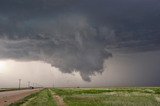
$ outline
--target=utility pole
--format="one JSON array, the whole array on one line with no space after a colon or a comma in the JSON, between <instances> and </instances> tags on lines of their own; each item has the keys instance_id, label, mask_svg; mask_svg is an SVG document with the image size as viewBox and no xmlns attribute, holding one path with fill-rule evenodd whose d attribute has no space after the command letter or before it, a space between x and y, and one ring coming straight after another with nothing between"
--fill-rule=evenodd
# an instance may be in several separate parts
<instances>
[{"instance_id":1,"label":"utility pole","mask_svg":"<svg viewBox=\"0 0 160 106\"><path fill-rule=\"evenodd\" d=\"M28 83L28 88L30 88L30 80Z\"/></svg>"},{"instance_id":2,"label":"utility pole","mask_svg":"<svg viewBox=\"0 0 160 106\"><path fill-rule=\"evenodd\" d=\"M19 79L19 90L21 87L21 79Z\"/></svg>"},{"instance_id":3,"label":"utility pole","mask_svg":"<svg viewBox=\"0 0 160 106\"><path fill-rule=\"evenodd\" d=\"M36 83L34 83L34 87L36 88Z\"/></svg>"},{"instance_id":4,"label":"utility pole","mask_svg":"<svg viewBox=\"0 0 160 106\"><path fill-rule=\"evenodd\" d=\"M55 87L54 78L54 71L53 74L53 83L52 87L54 88ZM51 72L51 76L52 74L52 67L51 70L50 69Z\"/></svg>"},{"instance_id":5,"label":"utility pole","mask_svg":"<svg viewBox=\"0 0 160 106\"><path fill-rule=\"evenodd\" d=\"M33 82L33 86L34 88L34 84Z\"/></svg>"}]
</instances>

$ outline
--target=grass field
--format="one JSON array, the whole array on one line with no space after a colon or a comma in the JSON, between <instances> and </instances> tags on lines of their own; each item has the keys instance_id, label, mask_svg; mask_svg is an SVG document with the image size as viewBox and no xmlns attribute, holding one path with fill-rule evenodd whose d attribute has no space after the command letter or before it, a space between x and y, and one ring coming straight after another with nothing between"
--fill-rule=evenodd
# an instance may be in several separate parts
<instances>
[{"instance_id":1,"label":"grass field","mask_svg":"<svg viewBox=\"0 0 160 106\"><path fill-rule=\"evenodd\" d=\"M67 106L160 106L160 88L116 88L106 89L99 88L95 89L53 89L53 92L55 92L62 97L63 97L64 101L65 102L69 105Z\"/></svg>"},{"instance_id":2,"label":"grass field","mask_svg":"<svg viewBox=\"0 0 160 106\"><path fill-rule=\"evenodd\" d=\"M160 88L156 87L154 88L93 88L62 88L46 89L40 92L29 96L13 105L13 104L10 106L58 106L56 100L53 99L53 95L59 95L63 100L66 104L68 106L160 106Z\"/></svg>"}]
</instances>

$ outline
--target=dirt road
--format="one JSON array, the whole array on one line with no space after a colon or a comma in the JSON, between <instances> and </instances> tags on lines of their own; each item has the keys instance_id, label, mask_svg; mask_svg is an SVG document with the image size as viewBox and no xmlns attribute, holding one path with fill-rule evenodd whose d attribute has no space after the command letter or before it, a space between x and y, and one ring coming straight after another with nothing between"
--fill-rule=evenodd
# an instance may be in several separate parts
<instances>
[{"instance_id":1,"label":"dirt road","mask_svg":"<svg viewBox=\"0 0 160 106\"><path fill-rule=\"evenodd\" d=\"M31 94L39 91L41 89L32 89L34 90L31 89L29 90L22 90L12 91L0 92L0 106L6 106L19 100Z\"/></svg>"}]
</instances>

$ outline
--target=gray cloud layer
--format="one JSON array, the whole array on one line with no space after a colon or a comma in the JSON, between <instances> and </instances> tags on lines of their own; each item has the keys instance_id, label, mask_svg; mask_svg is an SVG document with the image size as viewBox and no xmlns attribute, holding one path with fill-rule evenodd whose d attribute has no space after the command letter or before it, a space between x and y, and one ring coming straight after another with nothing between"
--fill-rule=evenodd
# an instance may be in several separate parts
<instances>
[{"instance_id":1,"label":"gray cloud layer","mask_svg":"<svg viewBox=\"0 0 160 106\"><path fill-rule=\"evenodd\" d=\"M53 66L59 68L62 72L66 73L70 73L74 71L79 71L83 79L90 82L90 75L94 75L97 71L99 73L103 72L103 65L104 61L113 55L107 50L115 50L119 52L142 52L150 50L160 50L160 30L160 9L160 2L157 0L111 0L44 0L1 0L0 3L0 59L12 59L24 61L40 60L49 63Z\"/></svg>"}]
</instances>

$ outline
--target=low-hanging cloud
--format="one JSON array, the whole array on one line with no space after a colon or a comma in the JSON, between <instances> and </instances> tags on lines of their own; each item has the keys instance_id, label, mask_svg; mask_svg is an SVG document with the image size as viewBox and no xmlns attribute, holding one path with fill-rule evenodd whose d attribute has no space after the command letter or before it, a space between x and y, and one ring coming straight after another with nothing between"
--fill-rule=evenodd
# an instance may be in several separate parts
<instances>
[{"instance_id":1,"label":"low-hanging cloud","mask_svg":"<svg viewBox=\"0 0 160 106\"><path fill-rule=\"evenodd\" d=\"M105 36L102 36L98 35L98 33L96 29L91 26L90 25L85 17L79 16L74 16L63 16L59 17L53 21L52 20L48 20L44 22L35 22L36 24L31 26L34 27L34 33L30 32L31 35L35 34L36 39L28 36L26 36L22 39L17 38L20 36L19 33L17 33L14 40L12 39L6 38L5 33L4 34L4 38L2 38L0 44L1 49L0 51L1 53L0 58L7 58L25 61L37 60L44 61L51 64L53 66L59 68L62 72L67 73L71 73L74 71L79 71L82 78L86 81L90 81L90 75L92 75L96 73L94 72L101 73L101 71L102 73L104 60L112 56L112 54L105 50L105 41L101 41L103 40ZM108 31L108 36L110 36L111 30L107 29L105 30Z\"/></svg>"},{"instance_id":2,"label":"low-hanging cloud","mask_svg":"<svg viewBox=\"0 0 160 106\"><path fill-rule=\"evenodd\" d=\"M144 0L140 2L136 1L130 3L125 0L121 0L124 2L105 0L94 0L90 1L80 0L68 0L70 1L62 0L25 0L21 1L15 0L1 0L0 3L0 59L13 59L19 61L44 61L50 64L55 67L59 68L61 72L67 73L71 73L74 71L78 71L82 77L82 79L86 81L91 81L90 76L96 73L103 73L103 65L104 61L112 56L112 54L109 50L113 51L124 52L142 52L150 50L160 50L160 40L159 31L160 25L158 20L160 16L158 14L158 1L154 0L152 3L148 0L147 2L143 3ZM153 5L146 8L150 3ZM97 4L100 8L95 7ZM120 4L123 8L119 8ZM138 8L136 6L138 2ZM154 6L154 9L151 8Z\"/></svg>"}]
</instances>

